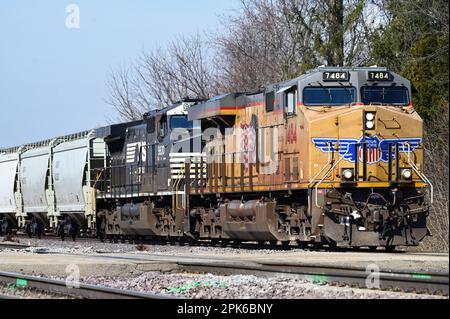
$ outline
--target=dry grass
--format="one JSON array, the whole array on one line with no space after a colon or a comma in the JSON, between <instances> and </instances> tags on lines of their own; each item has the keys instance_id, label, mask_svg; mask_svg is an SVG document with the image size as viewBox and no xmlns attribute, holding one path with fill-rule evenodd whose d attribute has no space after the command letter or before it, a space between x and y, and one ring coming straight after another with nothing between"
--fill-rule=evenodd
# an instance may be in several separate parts
<instances>
[{"instance_id":1,"label":"dry grass","mask_svg":"<svg viewBox=\"0 0 450 319\"><path fill-rule=\"evenodd\" d=\"M426 124L425 133L425 166L426 174L430 179L434 186L434 203L431 208L428 222L428 226L433 236L427 238L420 246L420 251L441 252L449 252L449 212L448 208L449 200L449 150L448 146L449 122L449 108L448 103L443 106L442 116Z\"/></svg>"}]
</instances>

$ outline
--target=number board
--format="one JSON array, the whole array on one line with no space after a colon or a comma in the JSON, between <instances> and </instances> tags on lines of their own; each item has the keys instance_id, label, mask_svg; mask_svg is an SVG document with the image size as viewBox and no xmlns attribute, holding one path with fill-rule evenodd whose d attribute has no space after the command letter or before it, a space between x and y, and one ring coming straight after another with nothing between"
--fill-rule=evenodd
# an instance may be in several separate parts
<instances>
[{"instance_id":1,"label":"number board","mask_svg":"<svg viewBox=\"0 0 450 319\"><path fill-rule=\"evenodd\" d=\"M323 72L323 81L328 82L339 82L348 81L350 80L350 76L349 72Z\"/></svg>"},{"instance_id":2,"label":"number board","mask_svg":"<svg viewBox=\"0 0 450 319\"><path fill-rule=\"evenodd\" d=\"M369 71L368 74L368 81L392 81L392 78L390 72L384 71Z\"/></svg>"}]
</instances>

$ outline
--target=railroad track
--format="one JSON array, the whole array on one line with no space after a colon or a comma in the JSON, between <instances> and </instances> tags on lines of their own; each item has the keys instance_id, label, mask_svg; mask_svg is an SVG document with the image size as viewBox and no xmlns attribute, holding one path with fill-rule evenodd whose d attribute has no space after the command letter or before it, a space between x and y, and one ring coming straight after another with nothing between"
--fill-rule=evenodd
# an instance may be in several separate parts
<instances>
[{"instance_id":1,"label":"railroad track","mask_svg":"<svg viewBox=\"0 0 450 319\"><path fill-rule=\"evenodd\" d=\"M31 247L28 245L19 243L11 242L0 242L0 248L17 249L25 249Z\"/></svg>"},{"instance_id":2,"label":"railroad track","mask_svg":"<svg viewBox=\"0 0 450 319\"><path fill-rule=\"evenodd\" d=\"M44 278L8 272L0 272L0 282L15 288L34 289L49 293L55 293L75 298L90 299L174 299L173 297L169 296L145 293L101 286L92 285L81 283L79 284L79 288L70 288L65 281ZM3 298L14 298L7 295Z\"/></svg>"},{"instance_id":3,"label":"railroad track","mask_svg":"<svg viewBox=\"0 0 450 319\"><path fill-rule=\"evenodd\" d=\"M175 258L170 258L167 256L162 258L171 263L176 264L183 270L193 272L198 272L222 274L251 274L267 276L271 276L279 274L295 276L317 284L345 285L363 288L367 288L369 283L370 287L383 290L387 290L434 294L439 295L449 295L449 273L415 273L383 270L376 273L370 273L370 270L358 268L340 267L333 267L321 265L304 265L265 261L235 262L221 259L213 260L194 258L191 260L185 258L180 261ZM110 259L148 260L148 259L136 257L135 258L111 256ZM4 245L10 248L14 247L15 243L0 243L0 247ZM17 244L18 249L28 247L25 245ZM107 258L107 256L103 255L99 258ZM87 298L91 297L88 293ZM156 260L162 256L156 257Z\"/></svg>"},{"instance_id":4,"label":"railroad track","mask_svg":"<svg viewBox=\"0 0 450 319\"><path fill-rule=\"evenodd\" d=\"M175 264L177 270L192 273L211 273L222 275L243 274L261 276L286 276L311 282L315 284L358 287L364 289L373 289L442 295L449 296L449 273L431 272L417 273L402 271L367 269L360 267L331 266L320 264L304 264L253 259L248 260L228 259L203 256L167 256L161 255L129 256L69 254L67 255L84 256L91 258L115 261L129 261L143 263ZM82 284L79 289L68 289L65 282L46 279L38 277L31 277L18 274L0 273L0 282L22 285L25 281L28 287L57 292L67 295L73 295L83 298L100 298L104 299L133 298L167 298L163 296L145 294L104 287Z\"/></svg>"},{"instance_id":5,"label":"railroad track","mask_svg":"<svg viewBox=\"0 0 450 319\"><path fill-rule=\"evenodd\" d=\"M118 244L148 245L152 246L156 245L163 246L181 246L204 247L231 248L253 250L269 249L275 251L283 251L299 249L317 251L338 251L342 252L347 251L354 251L372 253L382 253L401 254L406 252L403 250L399 250L388 252L383 249L377 250L375 251L367 249L337 248L331 250L324 247L313 246L283 245L280 244L276 245L272 245L268 243L261 244L256 242L236 243L232 242L224 243L215 243L201 240L192 242L178 241L170 242L158 239L150 240L139 240L127 239L117 240L107 239L103 243ZM78 237L75 241L66 238L67 243L102 243L100 239L92 237ZM64 243L59 237L51 235L46 235L40 239L32 238L35 242L36 240L44 242L48 240ZM28 235L20 234L16 234L13 238L24 239L24 240L29 239ZM2 243L0 241L0 248L2 247ZM21 248L20 243L17 248ZM9 248L5 244L4 247Z\"/></svg>"},{"instance_id":6,"label":"railroad track","mask_svg":"<svg viewBox=\"0 0 450 319\"><path fill-rule=\"evenodd\" d=\"M243 274L261 276L273 276L282 275L305 280L316 284L340 286L348 286L366 289L372 289L441 295L449 296L449 274L441 272L414 272L387 270L381 270L370 268L335 266L331 266L320 264L304 264L280 262L271 262L263 260L229 260L200 256L171 256L151 255L144 258L137 256L90 256L95 258L124 261L128 260L132 261L170 263L178 266L178 270L193 273L211 273L223 275Z\"/></svg>"},{"instance_id":7,"label":"railroad track","mask_svg":"<svg viewBox=\"0 0 450 319\"><path fill-rule=\"evenodd\" d=\"M233 263L225 262L206 263L196 262L185 261L176 263L187 271L200 272L206 272L220 274L251 274L259 276L271 276L281 274L303 279L316 284L326 284L338 286L347 286L356 287L364 289L372 289L432 294L449 296L449 273L415 273L392 271L382 271L374 272L370 269L363 269L354 267L334 267L319 265L304 265L281 263L272 263L264 262L241 264L237 265Z\"/></svg>"}]
</instances>

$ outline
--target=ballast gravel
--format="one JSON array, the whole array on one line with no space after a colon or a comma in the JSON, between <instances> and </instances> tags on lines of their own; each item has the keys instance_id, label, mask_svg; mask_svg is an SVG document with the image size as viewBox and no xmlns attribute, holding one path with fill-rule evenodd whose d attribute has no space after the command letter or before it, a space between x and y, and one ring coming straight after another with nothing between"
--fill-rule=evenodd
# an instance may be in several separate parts
<instances>
[{"instance_id":1,"label":"ballast gravel","mask_svg":"<svg viewBox=\"0 0 450 319\"><path fill-rule=\"evenodd\" d=\"M249 275L240 275L222 276L210 274L195 274L185 273L163 274L159 272L148 272L136 277L123 278L95 276L82 278L79 282L123 289L190 299L419 299L442 298L446 297L423 294L416 294L401 292L371 290L347 287L339 287L315 284L282 276L266 278Z\"/></svg>"},{"instance_id":2,"label":"ballast gravel","mask_svg":"<svg viewBox=\"0 0 450 319\"><path fill-rule=\"evenodd\" d=\"M35 289L22 288L15 285L9 284L8 285L0 283L0 296L9 298L14 299L74 299L74 296L66 296L59 294L47 292L39 291Z\"/></svg>"}]
</instances>

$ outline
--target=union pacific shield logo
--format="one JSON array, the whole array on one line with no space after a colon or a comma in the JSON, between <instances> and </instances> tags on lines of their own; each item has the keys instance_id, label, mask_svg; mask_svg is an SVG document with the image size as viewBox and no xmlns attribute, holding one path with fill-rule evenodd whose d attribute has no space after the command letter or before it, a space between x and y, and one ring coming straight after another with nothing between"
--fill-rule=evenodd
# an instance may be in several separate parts
<instances>
[{"instance_id":1,"label":"union pacific shield logo","mask_svg":"<svg viewBox=\"0 0 450 319\"><path fill-rule=\"evenodd\" d=\"M376 136L372 138L366 138L366 160L368 164L372 164L377 163L379 162L382 156L382 151L380 146L381 142L377 136ZM358 151L359 151L358 158L361 163L364 159L364 151L363 147L360 147Z\"/></svg>"},{"instance_id":2,"label":"union pacific shield logo","mask_svg":"<svg viewBox=\"0 0 450 319\"><path fill-rule=\"evenodd\" d=\"M356 159L356 156L358 156L359 161L363 161L363 149L362 144L365 143L367 145L366 150L366 159L368 164L374 164L380 162L388 162L389 158L389 144L398 144L400 153L405 153L412 152L419 147L422 140L422 138L410 138L388 139L381 139L377 136L369 137L357 139L350 139L342 138L344 139L330 138L313 138L312 143L324 153L336 152L337 149L340 155L346 160L354 163ZM358 155L355 151L355 144L360 144ZM395 159L395 155L393 151L392 159Z\"/></svg>"}]
</instances>

